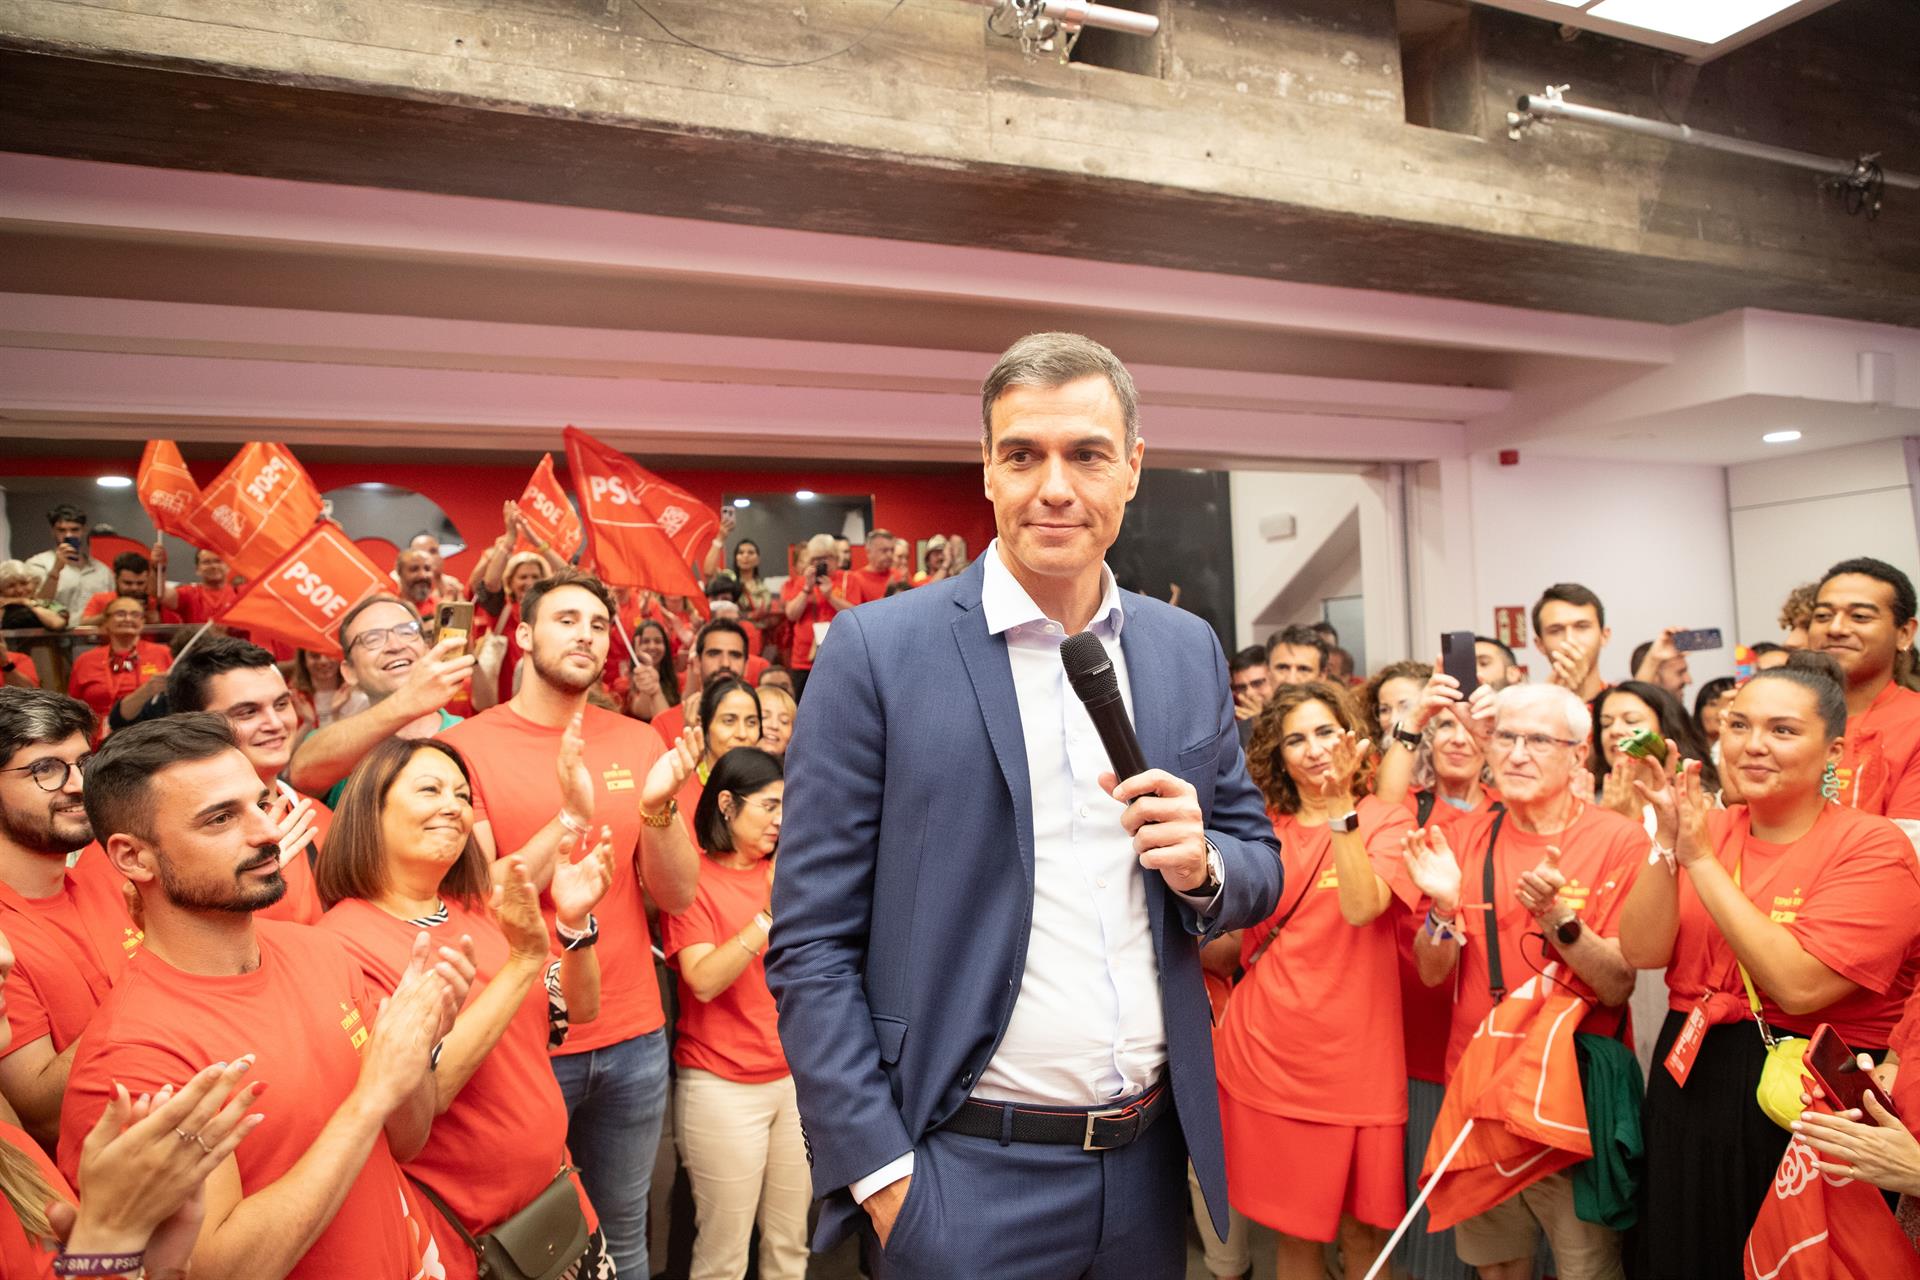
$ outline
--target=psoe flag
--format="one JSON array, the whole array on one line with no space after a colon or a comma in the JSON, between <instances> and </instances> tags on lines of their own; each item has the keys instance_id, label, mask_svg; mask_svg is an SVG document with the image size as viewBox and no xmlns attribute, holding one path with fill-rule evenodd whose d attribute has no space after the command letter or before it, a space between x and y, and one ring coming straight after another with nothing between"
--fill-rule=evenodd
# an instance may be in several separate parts
<instances>
[{"instance_id":1,"label":"psoe flag","mask_svg":"<svg viewBox=\"0 0 1920 1280\"><path fill-rule=\"evenodd\" d=\"M175 441L155 439L147 443L137 472L136 493L143 508L159 532L191 540L193 534L189 519L202 502L203 496L199 486L190 473Z\"/></svg>"},{"instance_id":2,"label":"psoe flag","mask_svg":"<svg viewBox=\"0 0 1920 1280\"><path fill-rule=\"evenodd\" d=\"M531 531L549 543L562 559L571 561L578 550L583 536L579 517L568 500L553 470L552 457L550 453L543 456L515 505Z\"/></svg>"},{"instance_id":3,"label":"psoe flag","mask_svg":"<svg viewBox=\"0 0 1920 1280\"><path fill-rule=\"evenodd\" d=\"M570 425L564 431L568 462L599 577L608 584L652 590L667 595L682 595L704 604L704 587L693 563L718 532L718 516L684 492L652 475L624 455Z\"/></svg>"},{"instance_id":4,"label":"psoe flag","mask_svg":"<svg viewBox=\"0 0 1920 1280\"><path fill-rule=\"evenodd\" d=\"M1751 1230L1743 1260L1744 1280L1913 1280L1920 1275L1920 1259L1879 1191L1866 1183L1821 1172L1817 1153L1797 1135L1789 1144ZM1825 1103L1814 1104L1825 1112Z\"/></svg>"},{"instance_id":5,"label":"psoe flag","mask_svg":"<svg viewBox=\"0 0 1920 1280\"><path fill-rule=\"evenodd\" d=\"M187 539L199 547L218 549L236 575L251 579L263 574L308 532L324 507L317 488L285 445L249 441L206 490L202 502L190 518Z\"/></svg>"},{"instance_id":6,"label":"psoe flag","mask_svg":"<svg viewBox=\"0 0 1920 1280\"><path fill-rule=\"evenodd\" d=\"M248 585L217 621L258 635L265 634L298 648L339 658L338 627L347 612L367 596L393 589L388 575L369 560L339 526L329 521L315 524L289 552Z\"/></svg>"}]
</instances>

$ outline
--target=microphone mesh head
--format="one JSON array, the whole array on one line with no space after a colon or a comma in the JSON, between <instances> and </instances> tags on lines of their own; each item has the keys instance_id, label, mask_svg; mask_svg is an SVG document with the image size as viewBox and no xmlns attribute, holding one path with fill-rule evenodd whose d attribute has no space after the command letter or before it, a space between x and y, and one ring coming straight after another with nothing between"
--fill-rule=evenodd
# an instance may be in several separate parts
<instances>
[{"instance_id":1,"label":"microphone mesh head","mask_svg":"<svg viewBox=\"0 0 1920 1280\"><path fill-rule=\"evenodd\" d=\"M1061 659L1069 682L1077 696L1084 702L1092 702L1098 698L1118 696L1118 678L1106 648L1095 634L1087 631L1068 638L1061 646Z\"/></svg>"}]
</instances>

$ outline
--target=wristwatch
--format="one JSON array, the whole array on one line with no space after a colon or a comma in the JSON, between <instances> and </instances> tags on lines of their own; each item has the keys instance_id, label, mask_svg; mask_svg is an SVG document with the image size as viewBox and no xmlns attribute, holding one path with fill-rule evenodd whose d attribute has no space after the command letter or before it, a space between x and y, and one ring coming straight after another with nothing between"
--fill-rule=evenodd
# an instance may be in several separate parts
<instances>
[{"instance_id":1,"label":"wristwatch","mask_svg":"<svg viewBox=\"0 0 1920 1280\"><path fill-rule=\"evenodd\" d=\"M1417 750L1423 741L1422 734L1405 728L1397 720L1392 728L1391 733L1393 738L1407 748Z\"/></svg>"},{"instance_id":2,"label":"wristwatch","mask_svg":"<svg viewBox=\"0 0 1920 1280\"><path fill-rule=\"evenodd\" d=\"M1329 819L1328 826L1330 831L1340 833L1351 833L1357 830L1359 820L1356 810L1337 818Z\"/></svg>"},{"instance_id":3,"label":"wristwatch","mask_svg":"<svg viewBox=\"0 0 1920 1280\"><path fill-rule=\"evenodd\" d=\"M1571 946L1580 938L1583 926L1581 919L1576 915L1571 914L1553 929L1554 942L1563 947Z\"/></svg>"},{"instance_id":4,"label":"wristwatch","mask_svg":"<svg viewBox=\"0 0 1920 1280\"><path fill-rule=\"evenodd\" d=\"M1217 849L1208 840L1206 857L1207 881L1194 894L1214 895L1219 892L1224 882L1223 862Z\"/></svg>"},{"instance_id":5,"label":"wristwatch","mask_svg":"<svg viewBox=\"0 0 1920 1280\"><path fill-rule=\"evenodd\" d=\"M658 814L648 813L643 807L639 813L645 826L657 829L663 829L671 825L678 812L677 797L669 797L665 806Z\"/></svg>"}]
</instances>

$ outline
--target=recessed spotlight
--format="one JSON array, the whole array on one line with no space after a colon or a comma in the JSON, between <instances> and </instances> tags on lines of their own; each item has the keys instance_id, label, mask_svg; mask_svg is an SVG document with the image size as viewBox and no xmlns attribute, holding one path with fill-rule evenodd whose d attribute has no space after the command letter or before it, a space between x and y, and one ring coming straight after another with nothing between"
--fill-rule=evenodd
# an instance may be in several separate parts
<instances>
[{"instance_id":1,"label":"recessed spotlight","mask_svg":"<svg viewBox=\"0 0 1920 1280\"><path fill-rule=\"evenodd\" d=\"M796 490L794 497L798 500L804 502L813 500L816 496L814 491L807 489Z\"/></svg>"},{"instance_id":2,"label":"recessed spotlight","mask_svg":"<svg viewBox=\"0 0 1920 1280\"><path fill-rule=\"evenodd\" d=\"M1769 444L1782 444L1797 441L1803 436L1799 430L1789 430L1770 431L1762 436L1763 442Z\"/></svg>"},{"instance_id":3,"label":"recessed spotlight","mask_svg":"<svg viewBox=\"0 0 1920 1280\"><path fill-rule=\"evenodd\" d=\"M750 499L743 497L737 497L732 500L732 506L736 509L745 509L750 507L751 503Z\"/></svg>"},{"instance_id":4,"label":"recessed spotlight","mask_svg":"<svg viewBox=\"0 0 1920 1280\"><path fill-rule=\"evenodd\" d=\"M111 489L122 489L132 487L135 483L132 478L121 475L104 475L96 478L96 485L102 488Z\"/></svg>"}]
</instances>

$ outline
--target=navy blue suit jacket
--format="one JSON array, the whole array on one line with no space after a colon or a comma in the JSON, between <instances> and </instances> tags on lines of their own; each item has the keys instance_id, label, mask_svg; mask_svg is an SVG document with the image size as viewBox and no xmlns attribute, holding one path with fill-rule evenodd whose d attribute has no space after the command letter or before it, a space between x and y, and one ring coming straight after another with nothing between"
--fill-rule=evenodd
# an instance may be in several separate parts
<instances>
[{"instance_id":1,"label":"navy blue suit jacket","mask_svg":"<svg viewBox=\"0 0 1920 1280\"><path fill-rule=\"evenodd\" d=\"M809 677L791 740L767 976L778 1003L780 1037L795 1079L816 1195L826 1199L815 1247L830 1247L860 1218L847 1186L910 1151L966 1099L1005 1031L1024 969L1034 893L1034 826L1025 745L1005 640L989 634L982 607L982 562L961 576L837 615ZM1148 765L1178 774L1194 786L1224 867L1223 902L1205 926L1157 875L1144 872L1169 1050L1169 1074L1177 1116L1217 1227L1224 1235L1226 1196L1209 1012L1198 955L1203 934L1251 925L1272 913L1281 892L1281 868L1272 824L1245 768L1223 656L1212 630L1196 616L1154 599L1123 591L1121 632L1139 738Z\"/></svg>"}]
</instances>

